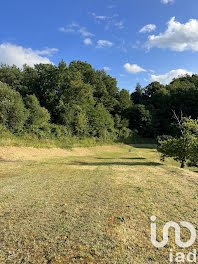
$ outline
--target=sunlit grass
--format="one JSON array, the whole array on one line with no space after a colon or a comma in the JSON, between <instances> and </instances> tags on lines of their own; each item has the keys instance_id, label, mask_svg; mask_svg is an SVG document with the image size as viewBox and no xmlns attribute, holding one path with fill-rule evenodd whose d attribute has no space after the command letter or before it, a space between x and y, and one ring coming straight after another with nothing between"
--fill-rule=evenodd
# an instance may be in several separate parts
<instances>
[{"instance_id":1,"label":"sunlit grass","mask_svg":"<svg viewBox=\"0 0 198 264\"><path fill-rule=\"evenodd\" d=\"M142 263L169 263L168 254L170 249L182 251L174 245L174 232L170 233L169 243L165 249L155 249L150 242L150 216L156 215L159 231L158 237L161 238L163 225L169 221L188 221L198 228L197 198L198 194L198 173L180 169L177 163L169 159L163 165L154 145L138 145L130 146L111 146L67 149L41 149L10 147L0 147L0 154L0 244L0 263L48 263L52 264L59 263ZM182 239L187 239L189 235L187 231L182 230ZM193 248L198 248L196 243Z\"/></svg>"}]
</instances>

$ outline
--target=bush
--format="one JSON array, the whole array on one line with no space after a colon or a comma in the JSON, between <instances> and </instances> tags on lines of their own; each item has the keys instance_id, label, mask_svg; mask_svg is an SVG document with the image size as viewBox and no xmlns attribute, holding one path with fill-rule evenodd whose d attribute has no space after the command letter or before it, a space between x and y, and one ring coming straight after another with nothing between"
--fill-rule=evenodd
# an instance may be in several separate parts
<instances>
[{"instance_id":1,"label":"bush","mask_svg":"<svg viewBox=\"0 0 198 264\"><path fill-rule=\"evenodd\" d=\"M70 137L71 135L71 134L65 126L58 125L52 124L50 125L51 133L52 137L54 138L58 138L58 139L66 137Z\"/></svg>"},{"instance_id":2,"label":"bush","mask_svg":"<svg viewBox=\"0 0 198 264\"><path fill-rule=\"evenodd\" d=\"M118 132L118 137L121 139L125 139L129 138L131 134L131 130L128 128L125 127L121 128Z\"/></svg>"},{"instance_id":3,"label":"bush","mask_svg":"<svg viewBox=\"0 0 198 264\"><path fill-rule=\"evenodd\" d=\"M164 160L166 156L167 157L171 157L175 160L180 162L182 168L186 167L185 166L186 162L190 161L190 163L192 163L196 164L198 161L198 120L194 120L190 118L182 118L180 121L177 117L178 127L180 130L181 135L182 136L173 138L171 137L167 137L159 138L158 145L158 151L161 152L162 156L162 160Z\"/></svg>"},{"instance_id":4,"label":"bush","mask_svg":"<svg viewBox=\"0 0 198 264\"><path fill-rule=\"evenodd\" d=\"M27 127L34 129L43 128L47 126L49 122L50 118L50 115L48 111L43 107L41 107L39 102L36 96L34 95L30 95L25 98L25 102L26 108L27 108L29 113L27 123Z\"/></svg>"},{"instance_id":5,"label":"bush","mask_svg":"<svg viewBox=\"0 0 198 264\"><path fill-rule=\"evenodd\" d=\"M89 112L88 119L89 117L89 131L91 136L100 138L100 137L105 139L112 138L112 139L116 137L114 126L114 121L110 113L106 110L102 104L98 104L96 107L92 108Z\"/></svg>"},{"instance_id":6,"label":"bush","mask_svg":"<svg viewBox=\"0 0 198 264\"><path fill-rule=\"evenodd\" d=\"M27 119L28 114L25 108L22 98L19 93L13 90L7 86L7 85L0 82L0 123L5 126L10 130L15 132L17 131L21 131Z\"/></svg>"}]
</instances>

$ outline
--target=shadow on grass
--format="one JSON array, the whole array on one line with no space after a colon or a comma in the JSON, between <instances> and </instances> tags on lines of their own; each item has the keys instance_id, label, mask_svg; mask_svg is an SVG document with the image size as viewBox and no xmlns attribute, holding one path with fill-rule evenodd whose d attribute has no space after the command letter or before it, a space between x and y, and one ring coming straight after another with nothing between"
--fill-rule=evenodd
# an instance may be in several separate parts
<instances>
[{"instance_id":1,"label":"shadow on grass","mask_svg":"<svg viewBox=\"0 0 198 264\"><path fill-rule=\"evenodd\" d=\"M135 158L119 158L122 159L135 160L145 160L145 158L141 157L137 157Z\"/></svg>"},{"instance_id":2,"label":"shadow on grass","mask_svg":"<svg viewBox=\"0 0 198 264\"><path fill-rule=\"evenodd\" d=\"M101 163L94 162L90 163L92 162L72 162L74 163L70 163L70 165L74 165L87 166L110 166L114 165L121 166L162 166L162 164L161 163L153 162L99 162Z\"/></svg>"},{"instance_id":3,"label":"shadow on grass","mask_svg":"<svg viewBox=\"0 0 198 264\"><path fill-rule=\"evenodd\" d=\"M133 147L136 148L151 149L156 149L157 145L155 144L132 144Z\"/></svg>"},{"instance_id":4,"label":"shadow on grass","mask_svg":"<svg viewBox=\"0 0 198 264\"><path fill-rule=\"evenodd\" d=\"M146 159L142 157L132 158L126 158L124 157L120 158L114 157L116 158L98 158L96 159L103 160L108 160L119 159L128 160L126 159L131 160L144 160Z\"/></svg>"},{"instance_id":5,"label":"shadow on grass","mask_svg":"<svg viewBox=\"0 0 198 264\"><path fill-rule=\"evenodd\" d=\"M5 163L15 163L20 162L22 161L18 161L6 160L2 158L0 158L0 162Z\"/></svg>"}]
</instances>

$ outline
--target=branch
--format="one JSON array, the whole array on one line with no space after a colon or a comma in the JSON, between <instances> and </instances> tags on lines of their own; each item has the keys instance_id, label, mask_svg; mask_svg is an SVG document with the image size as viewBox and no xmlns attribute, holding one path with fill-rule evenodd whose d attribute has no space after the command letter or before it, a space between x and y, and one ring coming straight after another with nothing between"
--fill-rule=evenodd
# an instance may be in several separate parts
<instances>
[{"instance_id":1,"label":"branch","mask_svg":"<svg viewBox=\"0 0 198 264\"><path fill-rule=\"evenodd\" d=\"M173 110L172 109L174 119L177 121L178 125L179 128L182 135L183 136L184 136L184 132L182 127L183 121L184 123L183 113L181 110L181 118L180 118L177 116L175 111Z\"/></svg>"}]
</instances>

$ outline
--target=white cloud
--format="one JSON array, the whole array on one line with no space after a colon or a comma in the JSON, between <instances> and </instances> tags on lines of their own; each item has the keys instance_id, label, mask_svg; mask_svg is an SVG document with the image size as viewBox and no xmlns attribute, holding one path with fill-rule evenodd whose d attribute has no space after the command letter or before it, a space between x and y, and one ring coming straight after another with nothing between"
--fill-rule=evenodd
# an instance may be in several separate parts
<instances>
[{"instance_id":1,"label":"white cloud","mask_svg":"<svg viewBox=\"0 0 198 264\"><path fill-rule=\"evenodd\" d=\"M95 15L97 14L93 12L93 13L90 14L94 17L94 18L96 22L100 24L101 23L103 22L105 25L105 30L109 30L110 29L112 30L113 28L120 29L124 29L124 21L117 18L120 16L118 14L114 14L111 16L99 15Z\"/></svg>"},{"instance_id":2,"label":"white cloud","mask_svg":"<svg viewBox=\"0 0 198 264\"><path fill-rule=\"evenodd\" d=\"M106 16L97 16L94 18L101 20L105 20L106 18Z\"/></svg>"},{"instance_id":3,"label":"white cloud","mask_svg":"<svg viewBox=\"0 0 198 264\"><path fill-rule=\"evenodd\" d=\"M54 53L58 52L58 49L54 48L47 48L49 47L45 48L44 50L38 50L34 51L39 55L43 55L52 56L54 55Z\"/></svg>"},{"instance_id":4,"label":"white cloud","mask_svg":"<svg viewBox=\"0 0 198 264\"><path fill-rule=\"evenodd\" d=\"M160 1L164 4L172 3L176 0L162 0Z\"/></svg>"},{"instance_id":5,"label":"white cloud","mask_svg":"<svg viewBox=\"0 0 198 264\"><path fill-rule=\"evenodd\" d=\"M111 68L107 66L103 67L104 71L111 71Z\"/></svg>"},{"instance_id":6,"label":"white cloud","mask_svg":"<svg viewBox=\"0 0 198 264\"><path fill-rule=\"evenodd\" d=\"M97 20L105 20L109 18L107 16L97 15L94 13L92 13L92 16Z\"/></svg>"},{"instance_id":7,"label":"white cloud","mask_svg":"<svg viewBox=\"0 0 198 264\"><path fill-rule=\"evenodd\" d=\"M168 23L168 27L166 31L165 32L158 35L150 35L146 45L149 48L155 47L162 48L168 48L172 50L179 51L181 52L185 50L189 50L198 51L198 20L194 19L190 19L186 24L182 24L179 22L175 21L175 17L172 17Z\"/></svg>"},{"instance_id":8,"label":"white cloud","mask_svg":"<svg viewBox=\"0 0 198 264\"><path fill-rule=\"evenodd\" d=\"M107 40L98 40L97 43L96 49L97 48L112 47L113 45L113 43Z\"/></svg>"},{"instance_id":9,"label":"white cloud","mask_svg":"<svg viewBox=\"0 0 198 264\"><path fill-rule=\"evenodd\" d=\"M79 33L84 37L91 37L95 35L93 34L88 31L87 30L85 27L80 27L82 28L78 29L78 33Z\"/></svg>"},{"instance_id":10,"label":"white cloud","mask_svg":"<svg viewBox=\"0 0 198 264\"><path fill-rule=\"evenodd\" d=\"M92 45L92 40L89 38L85 38L87 39L83 39L85 40L83 41L85 45Z\"/></svg>"},{"instance_id":11,"label":"white cloud","mask_svg":"<svg viewBox=\"0 0 198 264\"><path fill-rule=\"evenodd\" d=\"M124 21L119 19L119 15L117 14L113 14L111 17L107 17L107 22L105 28L105 30L111 30L111 31L115 29L120 29L118 30L124 29Z\"/></svg>"},{"instance_id":12,"label":"white cloud","mask_svg":"<svg viewBox=\"0 0 198 264\"><path fill-rule=\"evenodd\" d=\"M92 37L95 35L91 33L85 28L87 27L82 27L75 23L71 23L73 24L68 25L65 27L61 27L60 26L59 31L66 33L77 33L84 37Z\"/></svg>"},{"instance_id":13,"label":"white cloud","mask_svg":"<svg viewBox=\"0 0 198 264\"><path fill-rule=\"evenodd\" d=\"M124 66L125 70L130 73L135 74L141 72L145 72L147 71L136 64L134 64L126 63Z\"/></svg>"},{"instance_id":14,"label":"white cloud","mask_svg":"<svg viewBox=\"0 0 198 264\"><path fill-rule=\"evenodd\" d=\"M117 27L119 29L123 29L124 27L124 22L122 21L117 22L115 23L115 27Z\"/></svg>"},{"instance_id":15,"label":"white cloud","mask_svg":"<svg viewBox=\"0 0 198 264\"><path fill-rule=\"evenodd\" d=\"M61 27L60 26L59 31L66 33L75 33L76 32L76 28L79 28L79 25L75 23L71 23L73 24L68 25L65 27Z\"/></svg>"},{"instance_id":16,"label":"white cloud","mask_svg":"<svg viewBox=\"0 0 198 264\"><path fill-rule=\"evenodd\" d=\"M60 26L59 31L66 33L73 33L76 31L72 28L68 27L69 28L65 27L67 28L63 27L61 27Z\"/></svg>"},{"instance_id":17,"label":"white cloud","mask_svg":"<svg viewBox=\"0 0 198 264\"><path fill-rule=\"evenodd\" d=\"M142 33L151 32L156 30L156 25L154 24L150 24L146 25L142 28L141 28L139 32Z\"/></svg>"},{"instance_id":18,"label":"white cloud","mask_svg":"<svg viewBox=\"0 0 198 264\"><path fill-rule=\"evenodd\" d=\"M47 55L49 56L58 51L59 50L52 48L54 49L47 48L43 50L33 50L30 48L25 48L21 46L17 46L9 43L4 43L0 45L0 63L6 64L8 65L12 65L14 64L19 67L22 68L23 65L26 64L32 67L36 64L42 63L45 64L51 64L52 62L46 57L41 56L43 55Z\"/></svg>"},{"instance_id":19,"label":"white cloud","mask_svg":"<svg viewBox=\"0 0 198 264\"><path fill-rule=\"evenodd\" d=\"M151 75L151 80L153 81L157 81L164 84L168 84L175 78L186 75L186 74L191 75L194 73L188 71L184 69L176 69L178 70L173 70L165 74L161 75Z\"/></svg>"}]
</instances>

